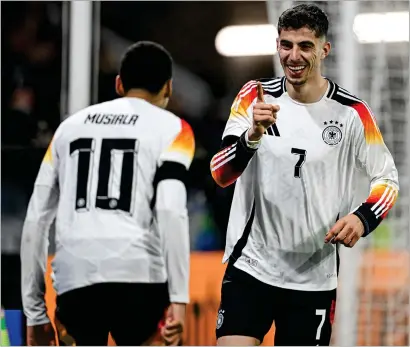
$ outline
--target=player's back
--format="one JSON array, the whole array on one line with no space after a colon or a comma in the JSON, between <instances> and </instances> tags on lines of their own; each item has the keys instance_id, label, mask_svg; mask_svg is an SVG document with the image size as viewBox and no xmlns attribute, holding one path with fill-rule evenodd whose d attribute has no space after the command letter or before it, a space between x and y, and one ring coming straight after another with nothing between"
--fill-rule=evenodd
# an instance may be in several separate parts
<instances>
[{"instance_id":1,"label":"player's back","mask_svg":"<svg viewBox=\"0 0 410 347\"><path fill-rule=\"evenodd\" d=\"M91 106L73 115L63 122L56 133L54 144L58 158L58 168L60 196L56 222L56 255L53 265L58 293L61 293L74 288L97 282L162 282L166 280L158 233L153 222L153 207L155 196L154 178L163 152L172 142L181 130L182 124L180 119L171 113L138 98L123 98Z\"/></svg>"}]
</instances>

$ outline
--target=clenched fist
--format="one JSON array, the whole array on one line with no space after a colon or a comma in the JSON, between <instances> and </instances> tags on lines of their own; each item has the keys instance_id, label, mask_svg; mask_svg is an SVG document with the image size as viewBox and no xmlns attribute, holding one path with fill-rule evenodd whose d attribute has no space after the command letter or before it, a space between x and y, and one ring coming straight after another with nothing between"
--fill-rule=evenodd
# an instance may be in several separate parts
<instances>
[{"instance_id":1,"label":"clenched fist","mask_svg":"<svg viewBox=\"0 0 410 347\"><path fill-rule=\"evenodd\" d=\"M253 124L252 128L248 131L248 139L251 141L258 141L262 137L265 132L267 128L276 122L277 113L280 108L278 105L266 104L264 101L262 84L259 81L257 84L257 103L253 107Z\"/></svg>"}]
</instances>

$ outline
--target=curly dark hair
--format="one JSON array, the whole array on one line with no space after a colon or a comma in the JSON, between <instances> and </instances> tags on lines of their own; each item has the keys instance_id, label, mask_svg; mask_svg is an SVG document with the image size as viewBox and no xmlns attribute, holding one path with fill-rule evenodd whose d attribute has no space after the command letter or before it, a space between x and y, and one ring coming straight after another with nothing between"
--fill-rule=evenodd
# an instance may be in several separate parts
<instances>
[{"instance_id":1,"label":"curly dark hair","mask_svg":"<svg viewBox=\"0 0 410 347\"><path fill-rule=\"evenodd\" d=\"M283 12L280 17L278 23L278 33L280 34L283 29L298 29L306 27L314 32L316 37L326 37L327 35L329 24L328 18L325 12L320 8L316 5L312 4L299 4Z\"/></svg>"}]
</instances>

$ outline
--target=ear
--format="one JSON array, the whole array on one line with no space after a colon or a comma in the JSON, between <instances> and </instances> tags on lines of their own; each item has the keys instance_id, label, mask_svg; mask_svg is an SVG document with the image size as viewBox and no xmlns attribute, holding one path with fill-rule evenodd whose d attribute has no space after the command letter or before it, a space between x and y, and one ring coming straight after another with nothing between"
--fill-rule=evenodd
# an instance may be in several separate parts
<instances>
[{"instance_id":1,"label":"ear","mask_svg":"<svg viewBox=\"0 0 410 347\"><path fill-rule=\"evenodd\" d=\"M121 97L123 97L125 94L123 86L122 81L119 75L117 75L115 81L115 85L116 93Z\"/></svg>"},{"instance_id":2,"label":"ear","mask_svg":"<svg viewBox=\"0 0 410 347\"><path fill-rule=\"evenodd\" d=\"M280 40L279 42L279 38L280 37L276 38L276 46L278 52L279 50L279 46Z\"/></svg>"},{"instance_id":3,"label":"ear","mask_svg":"<svg viewBox=\"0 0 410 347\"><path fill-rule=\"evenodd\" d=\"M172 95L173 90L173 86L172 79L171 79L167 81L164 87L165 87L164 92L164 97L166 98L170 98Z\"/></svg>"},{"instance_id":4,"label":"ear","mask_svg":"<svg viewBox=\"0 0 410 347\"><path fill-rule=\"evenodd\" d=\"M321 58L322 60L326 58L330 53L331 49L331 45L330 42L325 42L322 49L322 53Z\"/></svg>"}]
</instances>

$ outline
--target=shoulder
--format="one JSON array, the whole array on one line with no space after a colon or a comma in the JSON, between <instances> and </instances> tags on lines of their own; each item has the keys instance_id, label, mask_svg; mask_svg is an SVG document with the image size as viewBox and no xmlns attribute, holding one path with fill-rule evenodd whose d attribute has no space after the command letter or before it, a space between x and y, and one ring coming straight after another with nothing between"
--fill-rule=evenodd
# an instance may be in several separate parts
<instances>
[{"instance_id":1,"label":"shoulder","mask_svg":"<svg viewBox=\"0 0 410 347\"><path fill-rule=\"evenodd\" d=\"M188 169L193 159L195 151L195 139L193 131L188 122L183 119L178 117L170 112L169 112L167 117L170 121L169 125L164 129L163 138L165 141L163 144L162 160L175 161L183 164Z\"/></svg>"},{"instance_id":2,"label":"shoulder","mask_svg":"<svg viewBox=\"0 0 410 347\"><path fill-rule=\"evenodd\" d=\"M371 122L371 123L375 122L375 119L371 109L367 102L342 87L329 79L330 87L327 96L328 99L333 101L337 104L341 106L345 107L352 111L352 116L356 118L360 119L363 124Z\"/></svg>"},{"instance_id":3,"label":"shoulder","mask_svg":"<svg viewBox=\"0 0 410 347\"><path fill-rule=\"evenodd\" d=\"M53 137L55 141L63 141L77 133L80 125L84 124L85 119L99 114L105 113L107 110L114 109L115 105L119 105L117 99L110 101L91 105L77 111L72 114L67 116L59 125Z\"/></svg>"},{"instance_id":4,"label":"shoulder","mask_svg":"<svg viewBox=\"0 0 410 347\"><path fill-rule=\"evenodd\" d=\"M257 83L260 82L265 93L273 96L278 97L283 94L286 90L285 81L285 77L271 77L267 78L262 78L251 80L245 83L239 91L238 96L242 98L245 96L250 95L256 97L257 93Z\"/></svg>"},{"instance_id":5,"label":"shoulder","mask_svg":"<svg viewBox=\"0 0 410 347\"><path fill-rule=\"evenodd\" d=\"M170 142L189 143L194 142L194 133L191 126L188 121L178 116L172 112L153 105L149 105L152 107L152 116L155 120L156 127L157 137L162 139L166 145Z\"/></svg>"},{"instance_id":6,"label":"shoulder","mask_svg":"<svg viewBox=\"0 0 410 347\"><path fill-rule=\"evenodd\" d=\"M274 77L270 78L262 78L251 80L244 84L238 93L233 104L231 109L231 113L237 113L240 109L246 111L252 104L257 97L257 83L260 82L262 86L265 95L269 95L275 98L278 98L286 92L285 77Z\"/></svg>"},{"instance_id":7,"label":"shoulder","mask_svg":"<svg viewBox=\"0 0 410 347\"><path fill-rule=\"evenodd\" d=\"M176 140L177 139L188 142L193 144L191 145L194 146L194 133L192 128L190 124L185 120L171 113L169 113L173 116L169 119L172 120L172 124L173 126L169 128L170 133L176 136Z\"/></svg>"},{"instance_id":8,"label":"shoulder","mask_svg":"<svg viewBox=\"0 0 410 347\"><path fill-rule=\"evenodd\" d=\"M160 126L164 132L170 134L170 135L179 133L182 131L186 133L188 132L192 133L192 129L190 124L185 120L181 118L172 112L161 108L157 108L158 119L161 119L161 123Z\"/></svg>"},{"instance_id":9,"label":"shoulder","mask_svg":"<svg viewBox=\"0 0 410 347\"><path fill-rule=\"evenodd\" d=\"M265 91L269 94L273 96L277 97L286 92L286 87L285 83L286 81L285 77L273 77L271 78L261 78L256 80L256 82L260 82L264 90Z\"/></svg>"},{"instance_id":10,"label":"shoulder","mask_svg":"<svg viewBox=\"0 0 410 347\"><path fill-rule=\"evenodd\" d=\"M115 105L113 104L118 104L117 98L116 100L109 101L92 105L86 107L68 116L60 125L60 127L68 127L76 124L83 121L84 117L86 117L91 114L102 112L113 107Z\"/></svg>"}]
</instances>

